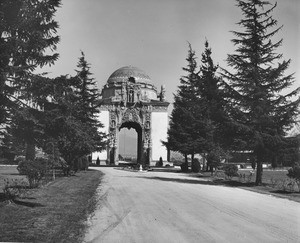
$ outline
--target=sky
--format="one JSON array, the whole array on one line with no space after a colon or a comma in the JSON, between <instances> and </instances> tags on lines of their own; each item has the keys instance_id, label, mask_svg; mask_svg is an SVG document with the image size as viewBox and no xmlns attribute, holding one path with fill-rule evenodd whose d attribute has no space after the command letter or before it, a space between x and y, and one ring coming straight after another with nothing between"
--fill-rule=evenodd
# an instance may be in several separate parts
<instances>
[{"instance_id":1,"label":"sky","mask_svg":"<svg viewBox=\"0 0 300 243\"><path fill-rule=\"evenodd\" d=\"M190 42L198 57L198 61L200 64L201 54L204 50L204 43L206 38L212 49L214 62L227 69L226 60L227 54L234 54L234 47L231 40L235 36L229 31L238 30L237 22L241 20L242 16L239 8L235 6L235 0L84 0L62 0L62 5L58 10L55 18L60 26L58 33L62 39L56 48L61 58L52 66L43 68L43 72L50 72L49 76L54 77L66 74L75 75L75 69L82 51L84 52L87 60L91 65L91 70L100 90L104 86L109 76L116 70L121 67L130 65L138 67L146 72L150 77L154 85L159 89L161 85L166 85L166 97L169 102L173 103L173 93L176 93L180 77L186 73L181 69L187 65L186 59L188 51L188 42ZM273 39L274 41L283 38L283 44L277 52L282 53L284 60L293 59L287 73L295 73L296 82L294 88L300 85L300 4L300 0L277 0L278 4L272 15L283 28Z\"/></svg>"}]
</instances>

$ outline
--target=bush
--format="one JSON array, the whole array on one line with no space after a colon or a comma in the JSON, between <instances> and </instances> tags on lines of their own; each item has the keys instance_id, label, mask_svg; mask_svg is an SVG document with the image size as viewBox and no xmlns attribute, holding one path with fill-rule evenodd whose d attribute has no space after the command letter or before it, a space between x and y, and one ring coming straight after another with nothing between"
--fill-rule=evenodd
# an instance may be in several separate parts
<instances>
[{"instance_id":1,"label":"bush","mask_svg":"<svg viewBox=\"0 0 300 243\"><path fill-rule=\"evenodd\" d=\"M295 164L293 167L288 170L288 172L287 176L295 180L298 186L299 192L300 190L300 164Z\"/></svg>"},{"instance_id":2,"label":"bush","mask_svg":"<svg viewBox=\"0 0 300 243\"><path fill-rule=\"evenodd\" d=\"M162 167L163 165L163 161L161 156L159 159L160 160L156 162L156 167Z\"/></svg>"},{"instance_id":3,"label":"bush","mask_svg":"<svg viewBox=\"0 0 300 243\"><path fill-rule=\"evenodd\" d=\"M183 163L179 166L181 167L181 171L184 172L188 172L188 164L187 163Z\"/></svg>"},{"instance_id":4,"label":"bush","mask_svg":"<svg viewBox=\"0 0 300 243\"><path fill-rule=\"evenodd\" d=\"M234 176L238 176L238 169L237 165L231 164L227 164L223 166L223 168L225 175L229 177L230 178Z\"/></svg>"},{"instance_id":5,"label":"bush","mask_svg":"<svg viewBox=\"0 0 300 243\"><path fill-rule=\"evenodd\" d=\"M24 180L16 179L11 180L7 179L5 179L4 182L5 184L3 188L4 198L5 201L13 202L15 199L26 193L27 188L27 184Z\"/></svg>"},{"instance_id":6,"label":"bush","mask_svg":"<svg viewBox=\"0 0 300 243\"><path fill-rule=\"evenodd\" d=\"M48 170L48 160L43 158L38 158L34 160L35 161L29 160L21 161L18 166L17 168L20 174L26 176L28 180L30 188L37 187L39 183L46 174Z\"/></svg>"},{"instance_id":7,"label":"bush","mask_svg":"<svg viewBox=\"0 0 300 243\"><path fill-rule=\"evenodd\" d=\"M199 173L201 169L201 166L199 160L200 159L194 158L192 162L192 172Z\"/></svg>"}]
</instances>

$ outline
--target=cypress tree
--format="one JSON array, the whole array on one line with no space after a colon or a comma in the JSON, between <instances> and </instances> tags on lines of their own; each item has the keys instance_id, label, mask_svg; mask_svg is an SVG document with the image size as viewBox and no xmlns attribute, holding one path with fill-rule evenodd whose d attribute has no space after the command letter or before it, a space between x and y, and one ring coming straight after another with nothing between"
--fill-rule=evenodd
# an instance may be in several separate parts
<instances>
[{"instance_id":1,"label":"cypress tree","mask_svg":"<svg viewBox=\"0 0 300 243\"><path fill-rule=\"evenodd\" d=\"M187 74L180 78L180 85L176 95L174 95L174 108L172 111L170 122L170 127L168 131L168 146L171 150L178 151L185 155L186 161L187 164L187 155L189 154L194 155L196 149L195 142L193 138L194 132L193 128L194 120L194 108L196 100L196 95L195 91L198 78L197 64L196 59L195 52L192 48L190 43L189 45L188 56L186 59L188 63L183 69Z\"/></svg>"}]
</instances>

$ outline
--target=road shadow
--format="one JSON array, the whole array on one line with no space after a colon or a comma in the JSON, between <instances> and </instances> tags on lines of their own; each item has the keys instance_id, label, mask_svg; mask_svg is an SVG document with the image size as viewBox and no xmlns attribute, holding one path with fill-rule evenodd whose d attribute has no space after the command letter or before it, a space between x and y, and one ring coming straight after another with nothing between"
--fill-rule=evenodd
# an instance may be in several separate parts
<instances>
[{"instance_id":1,"label":"road shadow","mask_svg":"<svg viewBox=\"0 0 300 243\"><path fill-rule=\"evenodd\" d=\"M214 180L202 180L183 178L169 178L156 176L148 177L144 177L136 176L136 178L141 178L151 180L158 180L162 181L179 183L190 184L197 184L214 186L218 186L235 187L255 187L255 185L254 183L250 183L234 181L218 179Z\"/></svg>"},{"instance_id":2,"label":"road shadow","mask_svg":"<svg viewBox=\"0 0 300 243\"><path fill-rule=\"evenodd\" d=\"M275 190L271 191L272 193L281 194L294 194L296 193L292 191L278 190Z\"/></svg>"},{"instance_id":3,"label":"road shadow","mask_svg":"<svg viewBox=\"0 0 300 243\"><path fill-rule=\"evenodd\" d=\"M18 205L29 207L33 208L36 207L44 207L46 206L40 203L34 202L23 201L15 199L16 200L13 200L14 203Z\"/></svg>"},{"instance_id":4,"label":"road shadow","mask_svg":"<svg viewBox=\"0 0 300 243\"><path fill-rule=\"evenodd\" d=\"M152 180L157 180L169 182L181 183L190 184L194 184L211 185L216 186L217 184L211 181L201 180L184 179L178 178L168 178L155 176L151 177L142 177L136 176L136 178L140 178Z\"/></svg>"},{"instance_id":5,"label":"road shadow","mask_svg":"<svg viewBox=\"0 0 300 243\"><path fill-rule=\"evenodd\" d=\"M29 197L27 196L21 197L17 199L18 198L8 198L4 193L0 193L0 203L10 202L19 205L33 208L36 207L44 207L44 205L40 203L34 202L24 201L24 199L31 200L35 200L37 199L33 197Z\"/></svg>"}]
</instances>

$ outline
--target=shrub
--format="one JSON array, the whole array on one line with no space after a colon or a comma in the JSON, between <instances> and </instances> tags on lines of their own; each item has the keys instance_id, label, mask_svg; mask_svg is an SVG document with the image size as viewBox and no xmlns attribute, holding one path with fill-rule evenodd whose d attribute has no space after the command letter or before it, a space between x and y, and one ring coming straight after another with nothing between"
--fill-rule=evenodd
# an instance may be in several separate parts
<instances>
[{"instance_id":1,"label":"shrub","mask_svg":"<svg viewBox=\"0 0 300 243\"><path fill-rule=\"evenodd\" d=\"M27 188L27 184L24 180L16 179L8 180L10 179L5 179L4 182L5 184L3 188L4 198L5 201L13 202L15 199L26 193Z\"/></svg>"},{"instance_id":2,"label":"shrub","mask_svg":"<svg viewBox=\"0 0 300 243\"><path fill-rule=\"evenodd\" d=\"M20 174L26 176L28 180L30 188L37 187L42 178L44 177L48 170L48 160L43 158L38 158L34 160L35 161L29 160L21 161L18 166L17 168Z\"/></svg>"},{"instance_id":3,"label":"shrub","mask_svg":"<svg viewBox=\"0 0 300 243\"><path fill-rule=\"evenodd\" d=\"M163 161L161 156L159 159L160 160L156 162L156 167L162 167L163 165Z\"/></svg>"},{"instance_id":4,"label":"shrub","mask_svg":"<svg viewBox=\"0 0 300 243\"><path fill-rule=\"evenodd\" d=\"M192 172L199 173L201 169L201 166L199 160L200 159L194 158L192 162Z\"/></svg>"},{"instance_id":5,"label":"shrub","mask_svg":"<svg viewBox=\"0 0 300 243\"><path fill-rule=\"evenodd\" d=\"M100 165L100 160L98 156L96 160L96 165ZM108 160L107 159L106 164L109 164Z\"/></svg>"},{"instance_id":6,"label":"shrub","mask_svg":"<svg viewBox=\"0 0 300 243\"><path fill-rule=\"evenodd\" d=\"M188 164L187 163L183 163L179 166L181 167L181 171L184 172L188 172Z\"/></svg>"},{"instance_id":7,"label":"shrub","mask_svg":"<svg viewBox=\"0 0 300 243\"><path fill-rule=\"evenodd\" d=\"M231 164L227 164L223 166L223 168L224 172L227 177L232 178L234 176L238 176L238 169L237 165Z\"/></svg>"},{"instance_id":8,"label":"shrub","mask_svg":"<svg viewBox=\"0 0 300 243\"><path fill-rule=\"evenodd\" d=\"M295 180L298 186L299 192L300 190L300 164L295 164L293 167L288 170L288 172L287 176Z\"/></svg>"}]
</instances>

